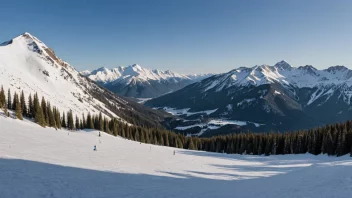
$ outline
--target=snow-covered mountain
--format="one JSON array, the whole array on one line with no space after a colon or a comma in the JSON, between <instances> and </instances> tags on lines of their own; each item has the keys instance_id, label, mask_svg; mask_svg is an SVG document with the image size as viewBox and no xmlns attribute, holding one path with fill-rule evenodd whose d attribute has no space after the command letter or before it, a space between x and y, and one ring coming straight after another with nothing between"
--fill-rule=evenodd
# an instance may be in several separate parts
<instances>
[{"instance_id":1,"label":"snow-covered mountain","mask_svg":"<svg viewBox=\"0 0 352 198\"><path fill-rule=\"evenodd\" d=\"M186 108L188 113L195 112L203 112L209 110L216 110L207 116L201 113L192 116L192 119L203 119L200 128L198 122L190 122L191 126L195 125L197 132L209 129L209 120L219 119L230 121L236 120L246 123L240 127L256 131L262 131L277 130L281 131L313 127L325 124L347 120L352 117L352 106L351 102L352 90L352 71L344 66L333 66L323 70L319 70L310 65L294 67L282 60L273 66L265 65L250 67L240 67L229 72L212 76L199 82L186 87L176 92L146 102L146 104L153 107L162 107L167 110L174 112ZM226 131L237 131L237 128L231 129L227 128ZM221 128L218 124L216 129Z\"/></svg>"},{"instance_id":2,"label":"snow-covered mountain","mask_svg":"<svg viewBox=\"0 0 352 198\"><path fill-rule=\"evenodd\" d=\"M98 85L79 73L75 68L55 55L54 51L37 38L27 32L9 41L0 44L0 84L6 89L11 88L12 94L23 90L26 96L37 92L40 98L43 96L53 105L66 112L72 110L74 114L80 116L89 112L93 114L101 112L110 117L119 117L123 120L130 122L133 116L139 116L143 120L150 124L154 122L150 117L151 115L158 121L159 113L147 109L124 98L117 96Z\"/></svg>"},{"instance_id":3,"label":"snow-covered mountain","mask_svg":"<svg viewBox=\"0 0 352 198\"><path fill-rule=\"evenodd\" d=\"M185 75L176 73L169 70L166 71L146 69L136 64L134 64L127 67L122 67L122 66L111 69L103 67L97 69L92 71L86 70L81 72L81 74L87 76L92 80L97 82L103 86L114 92L128 97L143 98L151 98L175 91L184 87L192 83L197 82L205 78L209 77L214 74L201 74Z\"/></svg>"},{"instance_id":4,"label":"snow-covered mountain","mask_svg":"<svg viewBox=\"0 0 352 198\"><path fill-rule=\"evenodd\" d=\"M259 86L265 84L269 84L278 83L284 86L292 86L300 88L307 87L311 88L318 86L324 86L334 84L346 84L351 87L352 83L352 70L350 70L344 66L333 66L323 70L318 70L311 65L301 66L297 68L293 67L285 61L281 61L273 66L265 65L255 66L251 68L241 67L224 74L217 75L217 79L211 83L203 86L204 91L215 88L217 92L233 86L246 86L250 85Z\"/></svg>"}]
</instances>

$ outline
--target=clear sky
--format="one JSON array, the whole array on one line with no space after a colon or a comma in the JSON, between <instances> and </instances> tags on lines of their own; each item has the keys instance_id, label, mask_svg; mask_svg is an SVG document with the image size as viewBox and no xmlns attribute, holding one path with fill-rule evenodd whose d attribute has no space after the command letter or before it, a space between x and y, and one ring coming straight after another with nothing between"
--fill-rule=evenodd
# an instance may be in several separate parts
<instances>
[{"instance_id":1,"label":"clear sky","mask_svg":"<svg viewBox=\"0 0 352 198\"><path fill-rule=\"evenodd\" d=\"M233 0L128 0L62 0L56 1L44 0L1 0L0 17L0 41L5 41L24 32L29 32L40 39L55 50L56 54L68 62L79 70L92 69L103 66L110 68L121 65L125 66L137 63L146 68L169 69L182 73L225 72L240 66L253 66L257 64L267 64L272 65L281 60L285 60L294 66L310 64L318 68L326 68L333 65L343 65L352 68L352 0L333 1L329 0L297 0L293 1L279 0L245 0L241 1Z\"/></svg>"}]
</instances>

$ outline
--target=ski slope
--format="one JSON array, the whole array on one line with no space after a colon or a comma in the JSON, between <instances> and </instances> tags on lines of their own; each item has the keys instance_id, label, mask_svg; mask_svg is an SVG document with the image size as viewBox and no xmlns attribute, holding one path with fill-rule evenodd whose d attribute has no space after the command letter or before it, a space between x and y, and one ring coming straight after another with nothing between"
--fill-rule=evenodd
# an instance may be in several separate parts
<instances>
[{"instance_id":1,"label":"ski slope","mask_svg":"<svg viewBox=\"0 0 352 198\"><path fill-rule=\"evenodd\" d=\"M0 198L29 197L52 197L56 198L69 197L207 197L334 197L349 197L352 193L352 160L349 156L337 157L302 155L268 156L231 155L184 150L139 143L118 137L114 137L104 133L98 138L98 131L88 131L72 132L41 127L29 121L22 121L6 118L0 113ZM97 145L97 151L93 151L93 145ZM172 154L176 149L176 155Z\"/></svg>"}]
</instances>

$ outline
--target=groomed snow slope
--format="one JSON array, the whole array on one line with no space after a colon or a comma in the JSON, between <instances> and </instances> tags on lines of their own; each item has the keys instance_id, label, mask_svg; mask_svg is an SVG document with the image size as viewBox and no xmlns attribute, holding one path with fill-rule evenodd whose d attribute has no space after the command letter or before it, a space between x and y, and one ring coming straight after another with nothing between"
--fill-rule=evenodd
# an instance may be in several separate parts
<instances>
[{"instance_id":1,"label":"groomed snow slope","mask_svg":"<svg viewBox=\"0 0 352 198\"><path fill-rule=\"evenodd\" d=\"M349 197L352 193L352 158L346 156L337 158L324 156L300 155L270 156L271 157L221 154L193 151L143 144L104 134L99 139L97 131L71 132L49 128L43 128L28 121L21 121L3 117L0 113L0 198L29 197L122 197L320 197ZM93 151L93 145L97 145L98 152ZM176 149L176 155L172 154Z\"/></svg>"}]
</instances>

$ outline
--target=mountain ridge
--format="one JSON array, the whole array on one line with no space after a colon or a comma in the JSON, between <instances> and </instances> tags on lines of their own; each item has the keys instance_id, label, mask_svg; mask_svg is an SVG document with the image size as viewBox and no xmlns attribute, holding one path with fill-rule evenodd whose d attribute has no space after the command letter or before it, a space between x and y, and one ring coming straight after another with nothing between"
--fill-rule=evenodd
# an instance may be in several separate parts
<instances>
[{"instance_id":1,"label":"mountain ridge","mask_svg":"<svg viewBox=\"0 0 352 198\"><path fill-rule=\"evenodd\" d=\"M92 80L97 82L103 86L114 92L128 97L145 98L151 98L163 95L177 90L187 85L198 81L211 76L212 74L196 74L186 75L177 73L170 70L163 71L156 69L148 69L144 68L137 64L135 64L125 67L121 66L110 69L105 67L101 67L95 70L91 71L86 70L81 72L81 74L86 76Z\"/></svg>"},{"instance_id":2,"label":"mountain ridge","mask_svg":"<svg viewBox=\"0 0 352 198\"><path fill-rule=\"evenodd\" d=\"M351 97L352 99L352 71L344 66L332 66L326 69L319 70L309 65L298 67L293 67L285 61L281 61L273 66L265 65L257 65L253 67L241 67L222 74L218 74L190 85L178 91L148 101L144 104L156 108L162 108L167 110L188 109L188 113L195 112L202 112L216 108L216 111L208 115L201 114L189 116L185 114L178 115L187 120L201 119L200 123L190 122L189 126L195 125L208 126L208 128L200 127L195 131L198 133L204 129L210 133L209 124L217 120L239 121L248 123L240 127L244 130L259 131L282 131L304 129L347 120L352 116ZM182 127L187 126L187 123L178 123L175 128L181 125ZM263 125L254 126L249 123L259 123ZM238 130L227 129L229 133Z\"/></svg>"}]
</instances>

